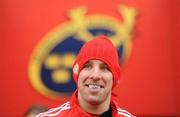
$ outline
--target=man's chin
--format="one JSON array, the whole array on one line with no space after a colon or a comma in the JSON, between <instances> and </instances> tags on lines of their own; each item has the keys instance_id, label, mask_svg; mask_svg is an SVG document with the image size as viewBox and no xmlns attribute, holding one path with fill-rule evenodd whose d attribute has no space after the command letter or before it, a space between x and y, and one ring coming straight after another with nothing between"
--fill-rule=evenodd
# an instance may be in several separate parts
<instances>
[{"instance_id":1,"label":"man's chin","mask_svg":"<svg viewBox=\"0 0 180 117\"><path fill-rule=\"evenodd\" d=\"M98 101L89 101L89 104L93 105L97 105L102 104Z\"/></svg>"},{"instance_id":2,"label":"man's chin","mask_svg":"<svg viewBox=\"0 0 180 117\"><path fill-rule=\"evenodd\" d=\"M95 97L97 98L90 98L86 101L90 104L93 105L98 105L102 103L104 101L100 100L99 101L100 97Z\"/></svg>"}]
</instances>

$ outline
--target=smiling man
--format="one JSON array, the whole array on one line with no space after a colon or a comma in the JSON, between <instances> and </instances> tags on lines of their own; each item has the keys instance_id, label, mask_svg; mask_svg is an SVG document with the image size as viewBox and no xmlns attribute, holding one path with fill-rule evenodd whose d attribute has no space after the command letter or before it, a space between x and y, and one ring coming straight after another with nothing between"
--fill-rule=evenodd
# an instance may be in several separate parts
<instances>
[{"instance_id":1,"label":"smiling man","mask_svg":"<svg viewBox=\"0 0 180 117\"><path fill-rule=\"evenodd\" d=\"M121 70L119 64L117 51L110 40L107 37L103 36L99 36L84 44L79 53L74 63L73 68L73 77L77 85L77 89L74 93L70 101L56 108L50 110L44 113L39 114L38 117L42 117L42 116L46 117L50 116L69 117L134 117L130 113L120 108L117 103L113 94L113 90L115 86L119 83L119 81L121 74Z\"/></svg>"}]
</instances>

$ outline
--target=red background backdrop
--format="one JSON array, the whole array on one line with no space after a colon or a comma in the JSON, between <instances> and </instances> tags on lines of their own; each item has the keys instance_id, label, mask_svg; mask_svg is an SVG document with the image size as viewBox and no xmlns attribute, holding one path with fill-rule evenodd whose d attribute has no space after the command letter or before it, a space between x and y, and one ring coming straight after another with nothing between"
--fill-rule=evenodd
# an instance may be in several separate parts
<instances>
[{"instance_id":1,"label":"red background backdrop","mask_svg":"<svg viewBox=\"0 0 180 117\"><path fill-rule=\"evenodd\" d=\"M0 116L22 116L29 106L37 103L47 105L49 108L57 106L69 99L61 99L57 101L44 97L34 90L29 82L28 69L29 60L33 50L42 37L49 31L56 26L61 23L68 20L66 15L69 9L83 5L88 7L88 13L101 13L111 15L115 17L119 17L119 13L117 11L117 5L123 3L134 7L138 9L140 14L137 20L134 38L133 39L133 48L130 59L123 65L123 77L118 91L119 95L119 103L125 108L136 115L145 116L151 115L154 116L161 115L174 116L180 114L180 34L180 23L179 25L180 17L180 5L178 0L168 1L170 0L109 0L103 1L99 0L95 1L89 0L68 0L66 1L54 0L0 0L0 11L1 15L0 22L1 31L0 44L0 50L1 54L0 61L0 73L1 77L0 88L1 93L0 100Z\"/></svg>"}]
</instances>

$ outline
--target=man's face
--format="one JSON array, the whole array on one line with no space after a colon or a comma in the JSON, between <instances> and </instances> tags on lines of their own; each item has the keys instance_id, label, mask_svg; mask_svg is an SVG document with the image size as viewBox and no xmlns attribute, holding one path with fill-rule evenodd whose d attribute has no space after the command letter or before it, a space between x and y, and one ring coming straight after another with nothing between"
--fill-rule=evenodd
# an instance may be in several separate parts
<instances>
[{"instance_id":1,"label":"man's face","mask_svg":"<svg viewBox=\"0 0 180 117\"><path fill-rule=\"evenodd\" d=\"M106 101L108 100L106 99L110 99L112 86L113 79L112 74L107 65L103 62L99 60L89 60L84 66L79 75L78 82L78 95L80 98L78 99L81 99L86 102L92 104L100 104Z\"/></svg>"}]
</instances>

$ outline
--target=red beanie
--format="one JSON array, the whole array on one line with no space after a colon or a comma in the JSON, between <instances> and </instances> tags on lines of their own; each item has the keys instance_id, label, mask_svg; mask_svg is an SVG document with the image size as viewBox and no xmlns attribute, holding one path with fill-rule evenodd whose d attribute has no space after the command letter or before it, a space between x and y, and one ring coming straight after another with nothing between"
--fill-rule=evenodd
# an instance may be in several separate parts
<instances>
[{"instance_id":1,"label":"red beanie","mask_svg":"<svg viewBox=\"0 0 180 117\"><path fill-rule=\"evenodd\" d=\"M107 64L109 68L112 73L113 77L113 89L118 83L121 75L121 71L119 63L118 58L117 50L116 49L110 40L105 36L99 36L95 38L88 42L83 45L74 63L73 68L73 77L76 83L77 83L78 78L79 74L83 67L86 62L93 59L100 60Z\"/></svg>"}]
</instances>

